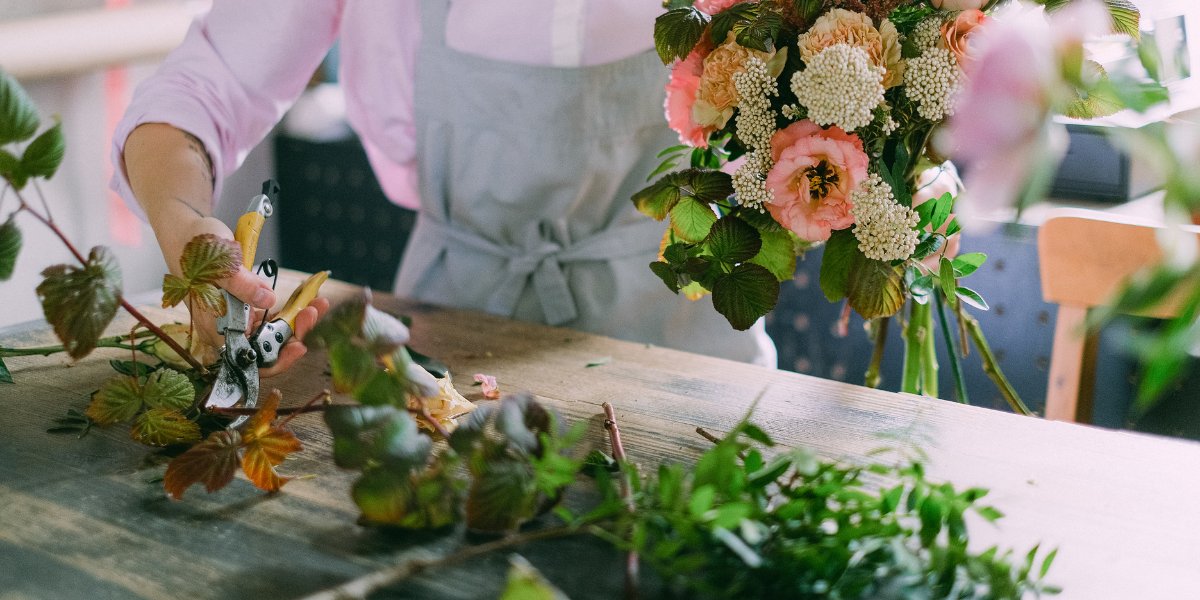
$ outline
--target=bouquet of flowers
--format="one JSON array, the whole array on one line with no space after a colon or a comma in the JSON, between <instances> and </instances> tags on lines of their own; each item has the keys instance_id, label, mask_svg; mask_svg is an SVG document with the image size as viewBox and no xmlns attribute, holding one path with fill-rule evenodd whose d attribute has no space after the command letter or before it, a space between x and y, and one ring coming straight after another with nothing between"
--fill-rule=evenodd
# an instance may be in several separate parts
<instances>
[{"instance_id":1,"label":"bouquet of flowers","mask_svg":"<svg viewBox=\"0 0 1200 600\"><path fill-rule=\"evenodd\" d=\"M736 329L746 329L775 306L781 282L792 277L797 257L815 244L824 244L819 283L829 301L842 301L871 324L878 343L867 385L876 385L886 320L906 307L904 391L937 395L933 320L936 313L952 357L955 338L975 341L991 374L1017 411L1028 412L999 373L976 323L962 305L987 310L983 297L958 281L983 265L985 254L958 254L960 181L936 140L968 83L976 55L973 40L989 27L995 0L698 0L670 3L654 27L656 50L673 71L666 89L666 116L683 144L663 151L664 162L650 178L662 176L631 198L640 211L658 220L669 219L659 259L649 267L671 289L696 299L711 293L713 305ZM1108 75L1079 53L1076 95L1067 107L1074 117L1092 117L1117 111L1117 102L1104 103ZM1113 31L1137 34L1138 10L1124 0L1106 0ZM959 335L950 335L946 312L957 314ZM1068 0L1046 0L1047 9L1062 7ZM684 160L691 168L672 171Z\"/></svg>"}]
</instances>

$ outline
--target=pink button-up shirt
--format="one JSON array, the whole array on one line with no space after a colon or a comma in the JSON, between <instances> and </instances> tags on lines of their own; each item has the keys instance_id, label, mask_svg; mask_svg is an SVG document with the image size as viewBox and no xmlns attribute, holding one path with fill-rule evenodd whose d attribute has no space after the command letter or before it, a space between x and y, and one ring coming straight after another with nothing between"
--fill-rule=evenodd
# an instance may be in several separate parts
<instances>
[{"instance_id":1,"label":"pink button-up shirt","mask_svg":"<svg viewBox=\"0 0 1200 600\"><path fill-rule=\"evenodd\" d=\"M157 73L141 84L113 135L114 176L112 185L139 215L121 161L125 139L137 125L149 122L167 123L195 135L210 153L219 191L221 179L238 167L251 149L260 142L300 94L333 42L340 37L340 75L347 97L347 117L360 136L385 193L398 205L417 207L415 130L413 120L413 76L420 36L420 0L215 0L211 11L194 22L181 46L169 55ZM453 49L504 61L568 68L616 61L651 48L654 18L663 11L659 0L452 0L445 32L447 43Z\"/></svg>"}]
</instances>

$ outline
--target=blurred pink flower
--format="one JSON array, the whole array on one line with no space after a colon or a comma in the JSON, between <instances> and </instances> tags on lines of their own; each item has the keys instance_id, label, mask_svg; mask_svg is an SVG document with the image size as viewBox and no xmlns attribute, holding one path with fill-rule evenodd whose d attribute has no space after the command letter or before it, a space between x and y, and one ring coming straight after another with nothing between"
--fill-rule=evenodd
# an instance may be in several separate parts
<instances>
[{"instance_id":1,"label":"blurred pink flower","mask_svg":"<svg viewBox=\"0 0 1200 600\"><path fill-rule=\"evenodd\" d=\"M858 137L837 127L825 129L805 119L775 133L770 143L775 164L766 176L766 186L774 194L774 200L766 206L774 219L806 241L827 241L832 231L848 228L854 223L849 195L867 175L868 158Z\"/></svg>"},{"instance_id":2,"label":"blurred pink flower","mask_svg":"<svg viewBox=\"0 0 1200 600\"><path fill-rule=\"evenodd\" d=\"M694 7L707 14L714 15L725 10L730 7L746 0L694 0Z\"/></svg>"},{"instance_id":3,"label":"blurred pink flower","mask_svg":"<svg viewBox=\"0 0 1200 600\"><path fill-rule=\"evenodd\" d=\"M964 65L967 83L947 127L941 134L935 146L963 167L968 202L958 203L959 215L964 225L978 224L979 217L993 216L1014 204L1036 168L1053 169L1065 151L1066 137L1063 127L1051 121L1055 108L1071 98L1059 68L1065 53L1082 53L1080 46L1086 34L1108 31L1107 14L1098 2L1077 2L1054 14L1048 23L1042 10L1015 4L995 15L971 40L973 60Z\"/></svg>"},{"instance_id":4,"label":"blurred pink flower","mask_svg":"<svg viewBox=\"0 0 1200 600\"><path fill-rule=\"evenodd\" d=\"M703 61L709 50L701 44L682 61L678 62L673 66L671 76L666 87L666 97L664 105L668 126L679 134L681 142L696 147L707 147L707 136L714 130L700 125L693 118L693 110L703 72Z\"/></svg>"}]
</instances>

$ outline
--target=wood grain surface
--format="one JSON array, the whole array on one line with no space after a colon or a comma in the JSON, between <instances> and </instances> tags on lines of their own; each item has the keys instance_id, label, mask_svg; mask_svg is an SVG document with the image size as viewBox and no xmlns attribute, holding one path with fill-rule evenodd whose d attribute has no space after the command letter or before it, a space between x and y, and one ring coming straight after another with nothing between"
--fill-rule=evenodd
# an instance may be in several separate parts
<instances>
[{"instance_id":1,"label":"wood grain surface","mask_svg":"<svg viewBox=\"0 0 1200 600\"><path fill-rule=\"evenodd\" d=\"M478 371L496 376L503 391L530 390L570 419L590 421L587 444L604 448L601 402L614 403L629 456L636 462L692 461L709 443L693 433L696 425L723 434L758 401L753 420L786 445L808 447L826 457L861 463L879 447L922 447L933 478L990 488L989 501L1007 515L997 526L972 521L972 535L979 544L999 543L1023 552L1037 542L1060 550L1049 580L1064 587L1064 599L1194 598L1200 595L1200 513L1194 508L1200 491L1200 444L1023 417L926 398L897 394L561 329L415 304L375 293L378 308L412 317L412 348L448 363L460 389L472 400L480 397L470 378ZM331 465L329 435L317 415L303 415L292 422L306 449L280 468L294 479L277 495L263 495L242 478L213 495L193 487L180 502L167 500L160 483L166 458L130 440L127 426L97 429L81 439L43 432L69 408L83 409L94 389L112 373L107 360L129 356L125 351L102 350L72 365L62 356L5 359L18 384L0 386L0 598L289 598L307 595L409 558L437 556L465 542L455 533L408 535L361 528L347 490L354 476ZM622 558L585 539L566 539L519 550L574 598L618 598ZM417 578L380 593L379 598L494 598L507 562L501 555ZM284 392L284 405L302 403L329 383L321 352L312 352L286 374L263 382ZM0 330L0 346L31 346L55 341L43 323ZM330 281L322 292L336 301L361 292L353 286ZM300 279L290 272L281 280L282 298ZM180 314L149 308L152 319L179 320ZM109 332L127 330L132 320L122 314Z\"/></svg>"}]
</instances>

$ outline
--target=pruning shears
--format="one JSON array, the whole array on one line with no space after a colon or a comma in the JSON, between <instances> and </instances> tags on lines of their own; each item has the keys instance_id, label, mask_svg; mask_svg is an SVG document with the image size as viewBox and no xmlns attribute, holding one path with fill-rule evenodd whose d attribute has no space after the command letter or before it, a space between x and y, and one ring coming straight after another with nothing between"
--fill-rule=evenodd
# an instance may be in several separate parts
<instances>
[{"instance_id":1,"label":"pruning shears","mask_svg":"<svg viewBox=\"0 0 1200 600\"><path fill-rule=\"evenodd\" d=\"M277 362L282 347L294 334L295 320L300 311L312 301L330 274L327 270L310 275L293 293L276 316L268 321L265 317L258 327L250 331L250 307L228 291L224 291L227 310L217 321L218 332L223 335L225 343L220 352L218 373L206 406L228 408L240 402L249 409L257 405L260 392L259 369L271 366ZM248 270L253 268L259 237L266 219L272 215L279 190L274 180L267 180L263 185L261 193L252 198L245 213L237 221L234 236L242 251L243 264ZM242 424L248 417L241 416L228 426L234 428Z\"/></svg>"}]
</instances>

